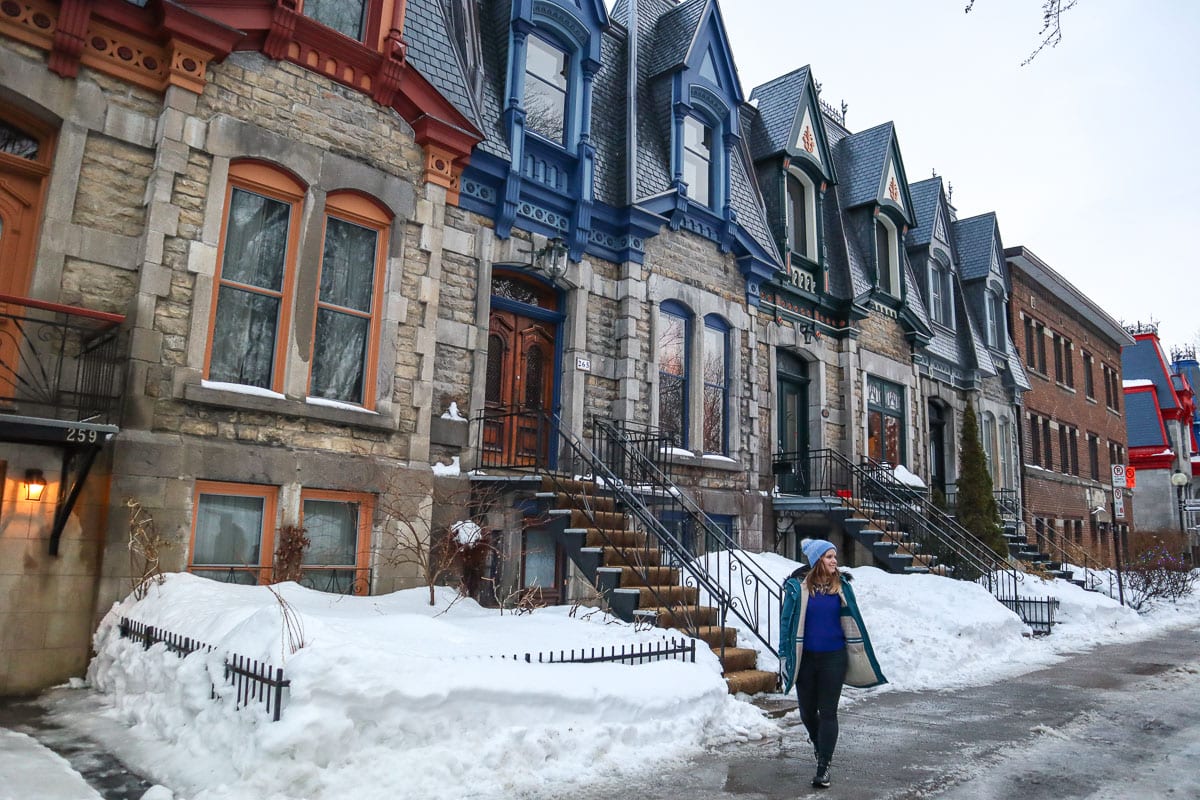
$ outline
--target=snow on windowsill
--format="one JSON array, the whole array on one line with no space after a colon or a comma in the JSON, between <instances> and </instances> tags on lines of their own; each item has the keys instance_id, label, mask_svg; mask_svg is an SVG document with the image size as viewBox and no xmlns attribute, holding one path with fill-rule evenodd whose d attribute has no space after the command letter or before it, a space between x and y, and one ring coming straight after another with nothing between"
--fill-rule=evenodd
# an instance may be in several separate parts
<instances>
[{"instance_id":1,"label":"snow on windowsill","mask_svg":"<svg viewBox=\"0 0 1200 800\"><path fill-rule=\"evenodd\" d=\"M309 396L305 400L306 404L315 405L368 414L378 416L378 412L357 405L329 399Z\"/></svg>"},{"instance_id":2,"label":"snow on windowsill","mask_svg":"<svg viewBox=\"0 0 1200 800\"><path fill-rule=\"evenodd\" d=\"M286 395L263 388L240 384L216 381L202 380L201 385L203 388L249 395L284 400Z\"/></svg>"},{"instance_id":3,"label":"snow on windowsill","mask_svg":"<svg viewBox=\"0 0 1200 800\"><path fill-rule=\"evenodd\" d=\"M719 454L704 454L702 459L733 463L737 463L736 460L727 456Z\"/></svg>"}]
</instances>

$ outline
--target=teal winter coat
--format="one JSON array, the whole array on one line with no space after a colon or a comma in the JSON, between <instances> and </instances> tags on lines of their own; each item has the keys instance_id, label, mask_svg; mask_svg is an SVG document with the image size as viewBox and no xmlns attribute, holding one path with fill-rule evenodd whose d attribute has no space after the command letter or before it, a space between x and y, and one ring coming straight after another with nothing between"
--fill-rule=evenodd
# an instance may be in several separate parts
<instances>
[{"instance_id":1,"label":"teal winter coat","mask_svg":"<svg viewBox=\"0 0 1200 800\"><path fill-rule=\"evenodd\" d=\"M850 583L852 574L841 572L841 623L847 646L848 666L844 684L858 688L865 688L887 683L874 654ZM784 693L790 692L795 682L803 650L803 634L808 596L808 592L802 581L809 567L800 567L784 582L781 616L779 656L783 665Z\"/></svg>"}]
</instances>

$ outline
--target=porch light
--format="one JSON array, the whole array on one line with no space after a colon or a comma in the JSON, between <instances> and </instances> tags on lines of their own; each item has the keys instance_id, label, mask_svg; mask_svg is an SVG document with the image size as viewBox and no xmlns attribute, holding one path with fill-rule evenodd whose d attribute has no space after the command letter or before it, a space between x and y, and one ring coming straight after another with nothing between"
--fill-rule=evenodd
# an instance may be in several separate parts
<instances>
[{"instance_id":1,"label":"porch light","mask_svg":"<svg viewBox=\"0 0 1200 800\"><path fill-rule=\"evenodd\" d=\"M567 247L561 238L556 237L547 241L544 247L532 252L532 265L551 279L555 281L563 277L567 269Z\"/></svg>"},{"instance_id":2,"label":"porch light","mask_svg":"<svg viewBox=\"0 0 1200 800\"><path fill-rule=\"evenodd\" d=\"M46 485L44 475L42 471L38 469L27 469L25 476L25 499L36 502L40 502L42 498Z\"/></svg>"}]
</instances>

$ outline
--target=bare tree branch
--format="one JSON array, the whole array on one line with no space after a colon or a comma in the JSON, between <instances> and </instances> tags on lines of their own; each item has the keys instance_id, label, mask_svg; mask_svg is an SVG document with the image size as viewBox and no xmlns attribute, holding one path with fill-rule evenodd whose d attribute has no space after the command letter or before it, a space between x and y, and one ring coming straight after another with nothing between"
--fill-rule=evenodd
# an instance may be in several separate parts
<instances>
[{"instance_id":1,"label":"bare tree branch","mask_svg":"<svg viewBox=\"0 0 1200 800\"><path fill-rule=\"evenodd\" d=\"M1021 64L1021 66L1029 65L1046 47L1055 48L1062 39L1062 31L1061 20L1062 14L1074 8L1080 0L1043 0L1042 9L1043 23L1038 35L1042 37L1040 43ZM969 13L973 10L976 0L968 0L963 13Z\"/></svg>"}]
</instances>

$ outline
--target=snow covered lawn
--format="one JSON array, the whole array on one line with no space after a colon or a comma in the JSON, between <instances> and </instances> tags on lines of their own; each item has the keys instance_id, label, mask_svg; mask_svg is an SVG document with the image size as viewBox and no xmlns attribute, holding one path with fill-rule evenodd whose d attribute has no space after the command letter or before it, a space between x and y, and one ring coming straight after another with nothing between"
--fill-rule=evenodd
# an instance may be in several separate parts
<instances>
[{"instance_id":1,"label":"snow covered lawn","mask_svg":"<svg viewBox=\"0 0 1200 800\"><path fill-rule=\"evenodd\" d=\"M495 656L661 640L662 630L640 631L589 609L548 608L524 615L502 614L440 589L433 608L424 589L370 597L332 596L289 584L277 586L288 611L268 588L222 584L178 573L140 602L130 599L115 607L97 632L86 701L63 707L64 721L101 739L133 768L163 785L153 790L168 800L330 800L338 798L565 796L574 786L608 781L695 757L717 744L779 736L780 727L743 698L729 698L715 657L701 645L695 664L671 661L635 666L612 664L528 664ZM1196 598L1142 617L1107 598L1060 581L1026 586L1023 594L1059 596L1061 603L1054 635L1034 640L1019 619L978 586L932 575L895 576L866 566L851 571L871 640L890 685L870 690L846 690L847 704L877 691L940 689L982 684L1052 663L1061 655L1106 642L1142 638L1174 625L1195 624L1200 603ZM259 708L236 710L220 674L225 651L283 666L292 685L280 722L271 722ZM184 658L119 637L115 624L121 615L209 643L218 650ZM745 554L780 583L798 564L773 554ZM208 696L213 682L223 700L215 702ZM764 651L763 668L775 659Z\"/></svg>"}]
</instances>

